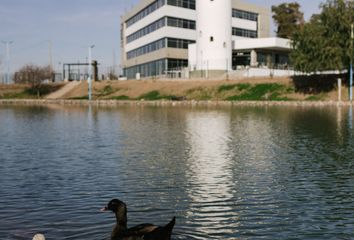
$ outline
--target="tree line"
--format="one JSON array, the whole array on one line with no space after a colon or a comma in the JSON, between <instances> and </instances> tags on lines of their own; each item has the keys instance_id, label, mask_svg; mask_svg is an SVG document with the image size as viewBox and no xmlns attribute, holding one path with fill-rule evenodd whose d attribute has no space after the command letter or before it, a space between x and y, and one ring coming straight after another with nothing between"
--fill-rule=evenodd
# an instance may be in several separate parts
<instances>
[{"instance_id":1,"label":"tree line","mask_svg":"<svg viewBox=\"0 0 354 240\"><path fill-rule=\"evenodd\" d=\"M311 72L331 70L343 70L349 67L351 58L353 58L353 40L351 37L351 25L354 24L354 1L346 0L328 0L320 5L321 13L313 15L309 21L305 22L303 13L300 6L297 2L289 3L284 3L277 6L272 6L273 18L277 27L276 31L277 37L288 38L292 40L293 49L290 55L291 62L296 71Z\"/></svg>"}]
</instances>

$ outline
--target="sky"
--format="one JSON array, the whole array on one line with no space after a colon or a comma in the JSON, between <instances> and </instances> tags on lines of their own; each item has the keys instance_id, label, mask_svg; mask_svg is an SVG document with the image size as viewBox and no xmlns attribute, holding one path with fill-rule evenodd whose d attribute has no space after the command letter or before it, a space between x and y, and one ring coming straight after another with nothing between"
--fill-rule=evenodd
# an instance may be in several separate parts
<instances>
[{"instance_id":1,"label":"sky","mask_svg":"<svg viewBox=\"0 0 354 240\"><path fill-rule=\"evenodd\" d=\"M88 46L95 45L92 52L93 58L98 60L102 68L108 67L114 64L119 65L120 61L120 16L133 7L140 0L0 0L0 71L4 72L6 57L6 48L2 41L14 41L10 46L10 55L11 71L14 71L26 64L47 65L52 58L53 67L57 70L61 69L63 63L69 63L86 62L88 54ZM298 0L305 14L305 19L308 19L314 13L318 13L320 4L324 0ZM244 0L242 1L269 7L280 4L284 2L293 2L286 0Z\"/></svg>"}]
</instances>

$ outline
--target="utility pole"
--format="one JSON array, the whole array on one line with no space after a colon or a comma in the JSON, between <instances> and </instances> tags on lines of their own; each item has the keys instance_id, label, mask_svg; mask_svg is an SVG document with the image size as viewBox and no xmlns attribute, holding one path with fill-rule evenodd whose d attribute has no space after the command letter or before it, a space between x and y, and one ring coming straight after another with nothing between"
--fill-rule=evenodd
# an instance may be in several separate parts
<instances>
[{"instance_id":1,"label":"utility pole","mask_svg":"<svg viewBox=\"0 0 354 240\"><path fill-rule=\"evenodd\" d=\"M2 43L6 45L6 55L7 69L5 81L5 84L10 84L10 44L14 43L12 42L14 41L2 41Z\"/></svg>"},{"instance_id":2,"label":"utility pole","mask_svg":"<svg viewBox=\"0 0 354 240\"><path fill-rule=\"evenodd\" d=\"M113 51L113 67L112 65L113 68L111 72L113 75L116 75L116 54L114 48Z\"/></svg>"},{"instance_id":3,"label":"utility pole","mask_svg":"<svg viewBox=\"0 0 354 240\"><path fill-rule=\"evenodd\" d=\"M354 33L354 25L352 22L351 27L351 40L350 49L350 72L349 70L350 76L350 80L349 91L350 101L354 100L353 99L353 68L353 49Z\"/></svg>"},{"instance_id":4,"label":"utility pole","mask_svg":"<svg viewBox=\"0 0 354 240\"><path fill-rule=\"evenodd\" d=\"M51 40L48 40L49 55L49 65L52 71L53 70L54 70L53 66L53 62L52 49L52 44Z\"/></svg>"},{"instance_id":5,"label":"utility pole","mask_svg":"<svg viewBox=\"0 0 354 240\"><path fill-rule=\"evenodd\" d=\"M88 72L88 95L89 95L88 97L91 102L92 98L92 50L95 46L96 45L92 45L88 47L88 53L89 51L88 60L89 69Z\"/></svg>"}]
</instances>

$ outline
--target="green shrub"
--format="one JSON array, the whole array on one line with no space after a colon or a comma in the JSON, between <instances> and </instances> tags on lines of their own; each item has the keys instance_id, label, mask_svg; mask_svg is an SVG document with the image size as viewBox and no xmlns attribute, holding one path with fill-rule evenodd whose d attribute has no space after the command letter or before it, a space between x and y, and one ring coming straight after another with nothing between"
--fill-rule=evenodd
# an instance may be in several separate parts
<instances>
[{"instance_id":1,"label":"green shrub","mask_svg":"<svg viewBox=\"0 0 354 240\"><path fill-rule=\"evenodd\" d=\"M249 89L251 86L252 85L248 83L245 83L241 84L237 84L238 91L239 90L241 91Z\"/></svg>"},{"instance_id":2,"label":"green shrub","mask_svg":"<svg viewBox=\"0 0 354 240\"><path fill-rule=\"evenodd\" d=\"M138 99L142 99L151 101L158 100L166 99L169 100L179 99L179 97L172 95L161 95L159 91L155 90L144 94L138 97Z\"/></svg>"},{"instance_id":3,"label":"green shrub","mask_svg":"<svg viewBox=\"0 0 354 240\"><path fill-rule=\"evenodd\" d=\"M248 86L245 85L243 89L248 90L244 92L239 95L232 96L226 99L229 100L233 101L240 100L252 100L256 101L261 100L279 100L279 96L283 93L284 89L284 86L279 84L256 84L258 85Z\"/></svg>"},{"instance_id":4,"label":"green shrub","mask_svg":"<svg viewBox=\"0 0 354 240\"><path fill-rule=\"evenodd\" d=\"M106 85L102 91L102 95L108 95L113 93L114 91L114 90L111 85L107 85L107 87Z\"/></svg>"},{"instance_id":5,"label":"green shrub","mask_svg":"<svg viewBox=\"0 0 354 240\"><path fill-rule=\"evenodd\" d=\"M321 101L326 99L327 95L325 93L321 93L319 94L310 96L305 99L307 101Z\"/></svg>"},{"instance_id":6,"label":"green shrub","mask_svg":"<svg viewBox=\"0 0 354 240\"><path fill-rule=\"evenodd\" d=\"M37 95L29 95L26 90L25 91L13 93L5 93L1 95L0 94L0 99L28 99L37 98Z\"/></svg>"},{"instance_id":7,"label":"green shrub","mask_svg":"<svg viewBox=\"0 0 354 240\"><path fill-rule=\"evenodd\" d=\"M113 96L109 99L116 100L130 100L130 98L128 96L124 95L121 95L117 96Z\"/></svg>"},{"instance_id":8,"label":"green shrub","mask_svg":"<svg viewBox=\"0 0 354 240\"><path fill-rule=\"evenodd\" d=\"M161 96L159 91L155 90L153 91L151 91L147 93L143 94L142 95L138 97L138 99L151 100L159 100L163 98L163 96Z\"/></svg>"},{"instance_id":9,"label":"green shrub","mask_svg":"<svg viewBox=\"0 0 354 240\"><path fill-rule=\"evenodd\" d=\"M69 99L74 100L88 100L88 95L84 96L72 97Z\"/></svg>"},{"instance_id":10,"label":"green shrub","mask_svg":"<svg viewBox=\"0 0 354 240\"><path fill-rule=\"evenodd\" d=\"M217 91L220 93L221 92L225 91L229 91L233 89L238 85L234 84L228 84L226 85L221 85L219 86Z\"/></svg>"}]
</instances>

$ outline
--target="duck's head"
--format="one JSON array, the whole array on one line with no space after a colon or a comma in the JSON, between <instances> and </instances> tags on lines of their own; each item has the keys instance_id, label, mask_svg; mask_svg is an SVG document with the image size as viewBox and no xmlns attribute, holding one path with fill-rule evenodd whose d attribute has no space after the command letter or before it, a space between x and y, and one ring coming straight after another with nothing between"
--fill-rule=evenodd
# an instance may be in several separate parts
<instances>
[{"instance_id":1,"label":"duck's head","mask_svg":"<svg viewBox=\"0 0 354 240\"><path fill-rule=\"evenodd\" d=\"M112 211L114 213L125 213L126 211L126 204L123 202L117 199L112 199L105 207L100 210L103 211Z\"/></svg>"}]
</instances>

